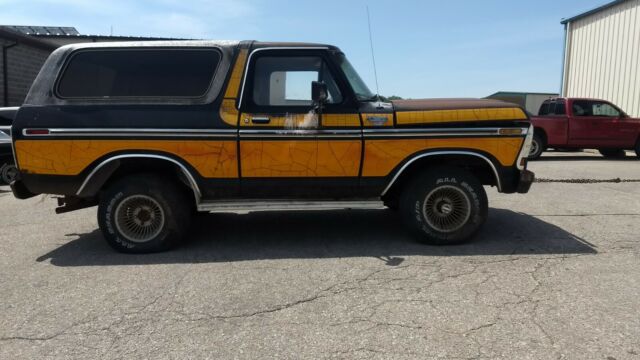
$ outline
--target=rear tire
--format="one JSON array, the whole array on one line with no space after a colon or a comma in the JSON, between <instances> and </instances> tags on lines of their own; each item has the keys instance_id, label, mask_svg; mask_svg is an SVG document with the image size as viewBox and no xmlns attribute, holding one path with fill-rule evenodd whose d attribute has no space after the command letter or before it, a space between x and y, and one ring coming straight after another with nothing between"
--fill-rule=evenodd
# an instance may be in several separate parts
<instances>
[{"instance_id":1,"label":"rear tire","mask_svg":"<svg viewBox=\"0 0 640 360\"><path fill-rule=\"evenodd\" d=\"M433 245L452 245L467 241L477 232L486 221L488 210L488 202L486 193L481 183L469 172L453 167L440 167L428 172L418 175L409 185L402 194L400 205L403 219L407 225L416 235L418 241Z\"/></svg>"},{"instance_id":2,"label":"rear tire","mask_svg":"<svg viewBox=\"0 0 640 360\"><path fill-rule=\"evenodd\" d=\"M622 149L599 149L600 154L606 158L623 158L626 156L626 152Z\"/></svg>"},{"instance_id":3,"label":"rear tire","mask_svg":"<svg viewBox=\"0 0 640 360\"><path fill-rule=\"evenodd\" d=\"M167 250L176 244L186 235L191 217L191 213L188 198L183 190L176 183L160 180L159 176L154 174L139 174L125 177L112 184L101 197L98 208L98 220L99 226L107 243L117 251L125 253L149 253Z\"/></svg>"},{"instance_id":4,"label":"rear tire","mask_svg":"<svg viewBox=\"0 0 640 360\"><path fill-rule=\"evenodd\" d=\"M640 158L640 140L638 140L638 142L636 144L635 148L635 152L638 158Z\"/></svg>"},{"instance_id":5,"label":"rear tire","mask_svg":"<svg viewBox=\"0 0 640 360\"><path fill-rule=\"evenodd\" d=\"M540 158L541 154L546 150L546 144L544 138L538 133L534 133L530 152L528 158L528 159L532 160Z\"/></svg>"}]
</instances>

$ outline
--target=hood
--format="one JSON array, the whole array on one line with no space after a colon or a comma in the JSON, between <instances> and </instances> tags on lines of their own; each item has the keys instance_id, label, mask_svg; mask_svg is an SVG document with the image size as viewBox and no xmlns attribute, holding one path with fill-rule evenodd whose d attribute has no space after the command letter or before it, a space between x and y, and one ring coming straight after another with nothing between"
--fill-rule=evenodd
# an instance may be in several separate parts
<instances>
[{"instance_id":1,"label":"hood","mask_svg":"<svg viewBox=\"0 0 640 360\"><path fill-rule=\"evenodd\" d=\"M528 119L527 115L519 105L492 99L421 99L419 100L398 100L392 102L395 111L398 125L417 125L465 123L505 121L520 121Z\"/></svg>"}]
</instances>

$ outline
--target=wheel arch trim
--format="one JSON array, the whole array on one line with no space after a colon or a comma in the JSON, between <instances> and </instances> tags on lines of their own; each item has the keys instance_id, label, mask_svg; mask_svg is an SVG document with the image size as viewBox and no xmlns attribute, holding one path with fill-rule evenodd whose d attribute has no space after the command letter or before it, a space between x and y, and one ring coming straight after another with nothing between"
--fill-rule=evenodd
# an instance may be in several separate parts
<instances>
[{"instance_id":1,"label":"wheel arch trim","mask_svg":"<svg viewBox=\"0 0 640 360\"><path fill-rule=\"evenodd\" d=\"M495 177L497 187L499 192L502 192L502 185L499 173L494 163L486 155L471 151L435 151L433 152L423 153L414 156L409 160L398 170L382 192L381 196L386 195L388 191L392 188L396 181L401 177L402 173L418 160L428 157L433 157L451 155L455 155L472 156L484 160L490 167Z\"/></svg>"},{"instance_id":2,"label":"wheel arch trim","mask_svg":"<svg viewBox=\"0 0 640 360\"><path fill-rule=\"evenodd\" d=\"M186 166L179 161L168 156L156 154L121 154L108 157L102 161L92 169L76 192L76 196L81 196L83 192L87 187L92 178L94 178L98 172L115 161L117 162L123 159L139 158L144 159L154 159L166 161L178 166L178 167L186 178L193 192L197 204L200 202L202 194L196 181L193 175Z\"/></svg>"}]
</instances>

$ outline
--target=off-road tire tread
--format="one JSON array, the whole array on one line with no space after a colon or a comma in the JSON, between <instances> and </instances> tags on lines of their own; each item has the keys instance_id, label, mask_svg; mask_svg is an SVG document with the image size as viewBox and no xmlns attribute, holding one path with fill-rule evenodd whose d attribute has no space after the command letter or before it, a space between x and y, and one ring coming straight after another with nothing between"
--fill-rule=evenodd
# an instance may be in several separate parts
<instances>
[{"instance_id":1,"label":"off-road tire tread","mask_svg":"<svg viewBox=\"0 0 640 360\"><path fill-rule=\"evenodd\" d=\"M400 207L401 217L407 226L419 242L434 245L450 245L462 243L469 240L472 236L478 232L486 220L488 212L488 200L484 188L474 175L465 170L455 167L443 166L417 175L408 185L403 192L400 201ZM422 216L422 205L428 192L438 186L438 182L444 179L456 179L456 183L446 182L447 185L453 185L463 189L471 201L472 212L469 221L460 229L452 233L442 233L430 228Z\"/></svg>"},{"instance_id":2,"label":"off-road tire tread","mask_svg":"<svg viewBox=\"0 0 640 360\"><path fill-rule=\"evenodd\" d=\"M105 239L110 246L119 252L128 253L148 253L164 251L173 247L185 237L188 230L191 218L190 198L177 184L169 180L163 179L157 174L137 174L124 177L113 183L105 192L101 194L98 209L98 223ZM144 244L133 243L117 235L117 229L112 221L119 200L133 194L140 194L150 196L160 203L165 213L165 223L164 228L156 238Z\"/></svg>"}]
</instances>

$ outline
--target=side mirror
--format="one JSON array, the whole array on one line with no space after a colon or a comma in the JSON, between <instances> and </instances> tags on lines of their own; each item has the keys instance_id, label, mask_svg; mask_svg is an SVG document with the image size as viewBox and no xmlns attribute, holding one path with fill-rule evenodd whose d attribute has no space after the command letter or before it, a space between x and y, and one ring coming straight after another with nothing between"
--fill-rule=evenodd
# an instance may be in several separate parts
<instances>
[{"instance_id":1,"label":"side mirror","mask_svg":"<svg viewBox=\"0 0 640 360\"><path fill-rule=\"evenodd\" d=\"M312 99L314 106L321 107L328 99L328 94L327 85L323 82L313 81L311 87Z\"/></svg>"}]
</instances>

